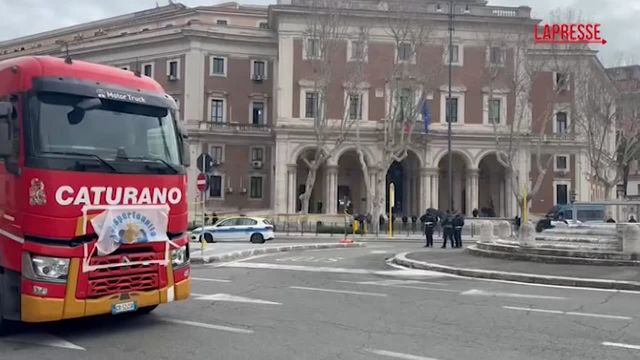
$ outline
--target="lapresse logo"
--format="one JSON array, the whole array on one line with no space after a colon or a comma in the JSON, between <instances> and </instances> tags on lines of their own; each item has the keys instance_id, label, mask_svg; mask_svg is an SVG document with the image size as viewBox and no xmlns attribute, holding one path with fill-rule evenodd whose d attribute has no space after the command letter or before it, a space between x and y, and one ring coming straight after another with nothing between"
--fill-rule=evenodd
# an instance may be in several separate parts
<instances>
[{"instance_id":1,"label":"lapresse logo","mask_svg":"<svg viewBox=\"0 0 640 360\"><path fill-rule=\"evenodd\" d=\"M608 42L601 37L600 24L594 23L562 23L558 24L550 24L534 25L533 32L535 43L542 44L586 44L590 43L595 44L605 44Z\"/></svg>"},{"instance_id":2,"label":"lapresse logo","mask_svg":"<svg viewBox=\"0 0 640 360\"><path fill-rule=\"evenodd\" d=\"M178 187L166 188L156 188L145 187L140 189L132 187L107 187L101 186L85 187L81 187L76 190L72 186L64 185L58 188L55 193L55 199L56 203L62 206L81 205L140 205L170 204L178 204L182 199L182 192Z\"/></svg>"}]
</instances>

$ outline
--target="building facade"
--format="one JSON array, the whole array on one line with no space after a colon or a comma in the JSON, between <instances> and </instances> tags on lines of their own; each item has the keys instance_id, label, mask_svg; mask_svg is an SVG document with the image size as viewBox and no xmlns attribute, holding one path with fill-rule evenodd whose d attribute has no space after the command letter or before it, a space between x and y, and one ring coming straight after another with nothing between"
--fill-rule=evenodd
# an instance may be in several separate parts
<instances>
[{"instance_id":1,"label":"building facade","mask_svg":"<svg viewBox=\"0 0 640 360\"><path fill-rule=\"evenodd\" d=\"M191 8L175 4L12 40L0 42L0 59L26 55L69 56L119 67L155 78L179 104L179 118L190 130L193 167L189 169L189 198L194 210L201 206L203 195L194 188L200 154L207 153L215 160L208 172L210 186L204 197L208 211L220 213L273 211L278 214L293 214L301 211L300 193L304 193L308 172L302 157L319 146L314 131L315 106L326 97L326 119L334 120L347 117L358 120L360 143L370 182L385 184L374 192L385 194L388 183L394 183L396 191L393 205L397 214L417 215L429 207L447 209L451 193L455 209L470 214L473 209L510 218L519 212L514 193L541 180L541 186L530 204L532 212L543 213L556 204L569 202L572 197L582 201L594 200L593 188L584 177L589 162L571 119L578 93L569 67L557 68L545 65L550 53L527 42L526 53L539 60L524 58L522 39L531 39L531 28L538 20L531 18L529 7L488 6L483 0L456 0L451 101L447 101L448 85L448 1L357 0L341 11L343 36L332 45L331 76L324 95L312 87L318 76L314 64L322 51L321 40L310 32L310 27L331 2L281 0L269 7L229 4ZM319 167L307 211L335 215L347 209L356 213L366 212L372 199L367 192L353 133L349 133L341 143L325 143L332 155ZM383 170L385 156L381 144L382 130L390 112L395 94L391 84L398 68L411 83L409 91L419 88L427 105L430 123L428 132L416 129L406 155ZM406 16L408 9L430 33L420 43L398 38L389 24ZM345 90L355 63L360 64L357 97ZM594 52L583 49L552 56L577 57L599 65ZM452 122L452 154L447 151L447 118ZM498 150L510 146L508 167L498 157ZM449 190L447 172L449 155L453 162L453 183ZM523 66L525 61L543 64L533 72ZM422 100L411 91L411 106ZM520 124L517 132L509 131L514 121ZM543 163L546 176L537 177ZM359 37L365 27L367 37ZM417 81L427 73L429 79Z\"/></svg>"}]
</instances>

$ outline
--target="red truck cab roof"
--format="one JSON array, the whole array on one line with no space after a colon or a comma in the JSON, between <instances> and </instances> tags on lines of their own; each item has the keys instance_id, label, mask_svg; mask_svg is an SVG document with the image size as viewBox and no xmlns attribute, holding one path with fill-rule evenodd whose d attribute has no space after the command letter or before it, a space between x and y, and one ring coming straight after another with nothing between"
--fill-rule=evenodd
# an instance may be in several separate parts
<instances>
[{"instance_id":1,"label":"red truck cab roof","mask_svg":"<svg viewBox=\"0 0 640 360\"><path fill-rule=\"evenodd\" d=\"M52 77L75 78L91 81L101 84L110 84L137 90L164 94L165 92L159 83L149 77L143 76L137 76L134 72L120 69L112 66L97 64L76 60L69 62L64 59L48 56L26 56L11 59L0 62L0 94L29 91L32 87L32 79L40 77Z\"/></svg>"}]
</instances>

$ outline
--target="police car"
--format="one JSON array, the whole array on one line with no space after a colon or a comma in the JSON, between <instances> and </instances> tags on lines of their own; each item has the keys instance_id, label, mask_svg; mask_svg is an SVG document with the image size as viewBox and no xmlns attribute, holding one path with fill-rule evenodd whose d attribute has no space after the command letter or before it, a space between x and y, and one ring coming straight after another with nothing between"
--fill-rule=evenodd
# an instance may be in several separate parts
<instances>
[{"instance_id":1,"label":"police car","mask_svg":"<svg viewBox=\"0 0 640 360\"><path fill-rule=\"evenodd\" d=\"M202 239L209 243L215 242L236 241L249 241L252 243L264 243L265 241L274 239L274 226L269 220L257 217L232 217L221 220L213 225L197 228L191 232L191 241L198 242Z\"/></svg>"}]
</instances>

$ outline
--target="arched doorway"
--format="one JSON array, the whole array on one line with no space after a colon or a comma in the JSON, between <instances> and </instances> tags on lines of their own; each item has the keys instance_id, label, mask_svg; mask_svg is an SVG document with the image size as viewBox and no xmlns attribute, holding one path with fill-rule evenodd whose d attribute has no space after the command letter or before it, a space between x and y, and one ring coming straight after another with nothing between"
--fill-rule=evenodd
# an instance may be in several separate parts
<instances>
[{"instance_id":1,"label":"arched doorway","mask_svg":"<svg viewBox=\"0 0 640 360\"><path fill-rule=\"evenodd\" d=\"M481 216L508 216L507 211L509 203L513 195L507 193L509 187L507 183L505 168L497 160L495 153L491 153L482 158L479 164L479 185L478 206Z\"/></svg>"},{"instance_id":2,"label":"arched doorway","mask_svg":"<svg viewBox=\"0 0 640 360\"><path fill-rule=\"evenodd\" d=\"M349 209L351 214L366 214L367 210L367 195L366 186L358 154L355 150L348 150L342 154L338 160L337 202L338 206L338 213L344 212L346 206Z\"/></svg>"},{"instance_id":3,"label":"arched doorway","mask_svg":"<svg viewBox=\"0 0 640 360\"><path fill-rule=\"evenodd\" d=\"M449 210L460 211L467 214L468 210L467 197L467 176L466 172L467 166L467 161L463 156L457 153L452 153L452 171L453 175L452 184L452 192L449 188L448 173L449 154L442 157L438 163L439 173L439 190L438 188L439 197L438 202L440 210L444 211ZM453 198L453 209L450 209L450 193Z\"/></svg>"},{"instance_id":4,"label":"arched doorway","mask_svg":"<svg viewBox=\"0 0 640 360\"><path fill-rule=\"evenodd\" d=\"M423 210L419 210L420 202L420 196L427 196L421 193L420 184L420 163L419 159L415 153L409 152L406 158L401 162L394 161L387 171L386 178L386 202L385 213L389 208L389 185L393 182L395 190L394 202L393 207L394 214L398 217L405 215L409 217L413 215L419 216Z\"/></svg>"},{"instance_id":5,"label":"arched doorway","mask_svg":"<svg viewBox=\"0 0 640 360\"><path fill-rule=\"evenodd\" d=\"M309 202L308 213L325 213L327 204L325 204L326 195L326 173L324 164L316 171L315 183L313 184L311 196ZM306 181L309 174L309 167L304 163L303 157L309 160L314 159L315 154L315 150L309 149L302 153L297 159L296 182L296 212L300 212L302 207L302 203L299 197L306 191Z\"/></svg>"}]
</instances>

